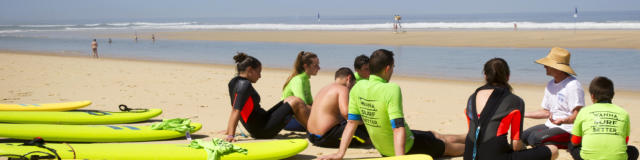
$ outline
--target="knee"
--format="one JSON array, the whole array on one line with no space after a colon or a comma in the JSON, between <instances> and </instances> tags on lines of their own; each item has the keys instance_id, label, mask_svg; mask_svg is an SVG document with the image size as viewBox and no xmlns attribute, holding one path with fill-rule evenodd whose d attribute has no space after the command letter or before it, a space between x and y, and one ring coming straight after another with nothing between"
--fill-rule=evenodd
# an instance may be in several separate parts
<instances>
[{"instance_id":1,"label":"knee","mask_svg":"<svg viewBox=\"0 0 640 160\"><path fill-rule=\"evenodd\" d=\"M299 98L294 96L290 96L288 97L283 100L284 102L289 104L292 108L292 109L296 109L297 107L295 106L300 106L300 104L305 103Z\"/></svg>"},{"instance_id":2,"label":"knee","mask_svg":"<svg viewBox=\"0 0 640 160\"><path fill-rule=\"evenodd\" d=\"M557 146L553 145L544 145L550 150L551 154L551 159L553 160L557 158L558 156L558 150Z\"/></svg>"}]
</instances>

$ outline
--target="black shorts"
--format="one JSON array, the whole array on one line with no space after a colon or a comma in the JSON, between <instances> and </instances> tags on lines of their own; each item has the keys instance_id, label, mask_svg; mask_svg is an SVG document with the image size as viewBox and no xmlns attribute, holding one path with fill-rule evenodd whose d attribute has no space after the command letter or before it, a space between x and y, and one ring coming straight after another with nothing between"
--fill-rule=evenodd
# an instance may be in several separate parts
<instances>
[{"instance_id":1,"label":"black shorts","mask_svg":"<svg viewBox=\"0 0 640 160\"><path fill-rule=\"evenodd\" d=\"M255 113L255 120L261 121L263 123L256 123L256 126L246 126L247 130L253 138L260 139L266 139L275 137L285 126L288 122L287 117L293 114L293 110L289 104L281 101L275 105L270 109L266 112L259 113Z\"/></svg>"},{"instance_id":2,"label":"black shorts","mask_svg":"<svg viewBox=\"0 0 640 160\"><path fill-rule=\"evenodd\" d=\"M435 137L433 133L429 131L425 131L413 130L412 131L414 138L414 142L412 147L407 154L427 154L436 159L440 157L444 154L445 148L445 142Z\"/></svg>"},{"instance_id":3,"label":"black shorts","mask_svg":"<svg viewBox=\"0 0 640 160\"><path fill-rule=\"evenodd\" d=\"M570 140L571 134L562 129L557 127L555 128L549 128L544 124L540 124L527 129L522 134L522 139L525 144L534 146L549 145L555 145L561 149L567 149L570 144Z\"/></svg>"},{"instance_id":4,"label":"black shorts","mask_svg":"<svg viewBox=\"0 0 640 160\"><path fill-rule=\"evenodd\" d=\"M347 121L343 121L333 127L323 135L309 134L308 138L311 143L316 146L323 147L334 148L338 148L340 144L340 140L342 136L344 130L347 124ZM364 125L359 125L356 130L354 136L355 136L365 141L366 143L362 143L355 138L353 138L350 144L350 147L359 146L367 143L370 139L368 133Z\"/></svg>"},{"instance_id":5,"label":"black shorts","mask_svg":"<svg viewBox=\"0 0 640 160\"><path fill-rule=\"evenodd\" d=\"M581 149L581 145L576 146L570 145L568 151L571 155L574 160L583 160L580 154ZM628 157L627 159L632 160L637 160L639 156L639 152L637 148L633 146L629 145L628 145L626 150Z\"/></svg>"}]
</instances>

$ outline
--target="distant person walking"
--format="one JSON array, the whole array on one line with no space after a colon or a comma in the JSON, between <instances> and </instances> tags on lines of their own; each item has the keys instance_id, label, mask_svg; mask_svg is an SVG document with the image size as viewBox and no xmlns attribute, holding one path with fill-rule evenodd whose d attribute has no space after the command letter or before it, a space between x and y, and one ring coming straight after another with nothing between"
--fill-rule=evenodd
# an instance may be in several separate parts
<instances>
[{"instance_id":1,"label":"distant person walking","mask_svg":"<svg viewBox=\"0 0 640 160\"><path fill-rule=\"evenodd\" d=\"M155 36L156 35L152 34L152 37L151 37L154 44L156 40L155 37Z\"/></svg>"},{"instance_id":2,"label":"distant person walking","mask_svg":"<svg viewBox=\"0 0 640 160\"><path fill-rule=\"evenodd\" d=\"M98 44L96 40L97 39L93 39L92 43L91 44L92 49L93 53L93 57L98 58L99 58L98 56L97 47L98 49Z\"/></svg>"},{"instance_id":3,"label":"distant person walking","mask_svg":"<svg viewBox=\"0 0 640 160\"><path fill-rule=\"evenodd\" d=\"M394 26L393 31L394 33L398 33L401 29L402 28L401 25L400 20L403 18L397 14L395 15L394 16Z\"/></svg>"},{"instance_id":4,"label":"distant person walking","mask_svg":"<svg viewBox=\"0 0 640 160\"><path fill-rule=\"evenodd\" d=\"M517 23L515 23L513 24L514 28L514 31L517 31L518 27L517 29Z\"/></svg>"},{"instance_id":5,"label":"distant person walking","mask_svg":"<svg viewBox=\"0 0 640 160\"><path fill-rule=\"evenodd\" d=\"M138 40L138 36L136 31L135 33L135 41L137 44Z\"/></svg>"},{"instance_id":6,"label":"distant person walking","mask_svg":"<svg viewBox=\"0 0 640 160\"><path fill-rule=\"evenodd\" d=\"M110 37L108 40L109 45L110 44L112 43L112 39Z\"/></svg>"}]
</instances>

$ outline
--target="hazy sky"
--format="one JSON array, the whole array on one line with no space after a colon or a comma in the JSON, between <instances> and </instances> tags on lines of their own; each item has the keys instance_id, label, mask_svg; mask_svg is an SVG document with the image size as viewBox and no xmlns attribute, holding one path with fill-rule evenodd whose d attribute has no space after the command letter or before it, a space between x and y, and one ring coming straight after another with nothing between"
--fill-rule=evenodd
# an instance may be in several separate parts
<instances>
[{"instance_id":1,"label":"hazy sky","mask_svg":"<svg viewBox=\"0 0 640 160\"><path fill-rule=\"evenodd\" d=\"M0 21L9 22L29 22L43 20L51 21L60 20L84 20L93 18L100 19L165 18L198 18L221 17L268 17L291 16L305 16L314 15L317 11L327 16L344 15L373 15L402 14L458 14L491 13L538 12L570 12L574 7L578 7L581 12L596 11L635 11L640 10L640 0L404 0L293 0L148 0L4 0L0 0Z\"/></svg>"}]
</instances>

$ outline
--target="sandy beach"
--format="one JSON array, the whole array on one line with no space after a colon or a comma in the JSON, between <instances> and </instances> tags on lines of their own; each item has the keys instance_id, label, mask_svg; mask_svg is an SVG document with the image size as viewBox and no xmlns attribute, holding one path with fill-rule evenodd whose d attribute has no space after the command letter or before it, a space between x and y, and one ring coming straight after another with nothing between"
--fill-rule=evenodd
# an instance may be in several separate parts
<instances>
[{"instance_id":1,"label":"sandy beach","mask_svg":"<svg viewBox=\"0 0 640 160\"><path fill-rule=\"evenodd\" d=\"M2 51L0 57L0 103L43 103L84 100L94 101L87 109L116 111L119 104L126 104L131 107L140 108L161 108L165 113L154 119L175 118L190 118L195 122L203 123L203 129L196 133L196 137L208 139L225 136L219 132L226 129L227 120L231 109L228 96L227 83L235 74L234 66L116 59L93 59L86 57L60 56L33 52L22 52ZM400 85L403 93L405 118L412 129L423 130L432 130L449 134L465 134L467 130L466 122L463 111L468 97L482 82L417 78L409 77L393 77L391 81ZM326 38L336 39L327 43L345 43L353 41L361 42L374 43L380 42L367 37L387 36L391 37L400 36L406 39L396 41L392 39L389 43L402 43L399 41L417 41L424 38L412 37L415 33L423 36L442 34L438 32L409 33L396 35L388 33L378 32L367 34L355 32L198 32L161 33L162 38L187 39L221 40L220 36L236 36L225 40L244 41L261 41L274 36L297 37L290 40L294 42L312 42L316 39L305 39L316 34L326 34ZM281 87L289 74L289 70L275 69L264 66L262 77L254 86L262 96L262 107L269 107L280 100ZM578 36L584 33L597 34L601 32L612 32L600 37L580 37L576 38L585 41L594 41L601 38L615 38L610 41L599 40L598 47L638 48L639 31L578 31ZM539 110L545 84L535 85L514 84L514 92L525 100L527 111ZM640 115L640 92L617 91L613 101L627 110L632 118ZM311 78L312 94L333 81L333 70L322 70L317 76ZM336 149L322 148L309 145L308 149L289 159L313 159L318 156L336 152ZM379 157L378 152L372 148L367 149L349 149L345 158ZM639 130L640 124L634 121L632 125L630 144L638 146L640 142ZM305 134L282 131L278 138L292 137L306 138ZM511 33L495 31L499 34L514 36L526 34L533 39L536 31ZM528 119L524 121L525 128L545 122L543 120L532 120ZM185 139L144 143L188 143ZM450 41L457 42L450 44L468 43L469 39L451 40L457 36L450 36ZM563 150L560 154L560 159L570 159L570 155ZM249 138L241 138L239 143L257 141ZM582 44L571 40L561 40L574 45ZM490 38L493 34L486 34L474 38ZM503 38L503 41L513 41L510 45L519 43L528 44ZM537 44L544 48L548 42L544 41ZM437 41L424 40L424 43L441 43ZM465 34L474 34L473 31L460 31ZM423 42L408 43L408 45L417 45ZM539 37L551 36L552 34L543 34ZM354 35L347 39L345 35ZM460 156L451 159L462 159ZM553 33L557 31L547 31Z\"/></svg>"},{"instance_id":2,"label":"sandy beach","mask_svg":"<svg viewBox=\"0 0 640 160\"><path fill-rule=\"evenodd\" d=\"M214 30L197 30L195 31L165 32L154 33L158 39L191 40L239 41L272 42L301 43L334 44L369 44L399 46L399 45L420 46L465 47L492 47L527 48L547 48L558 46L569 48L619 48L640 49L640 30L522 30L517 31L507 30L445 30L411 31L396 34L389 31L236 31ZM96 35L103 38L111 37L133 39L133 34L114 34L112 35ZM139 33L141 37L150 37L152 33Z\"/></svg>"}]
</instances>

